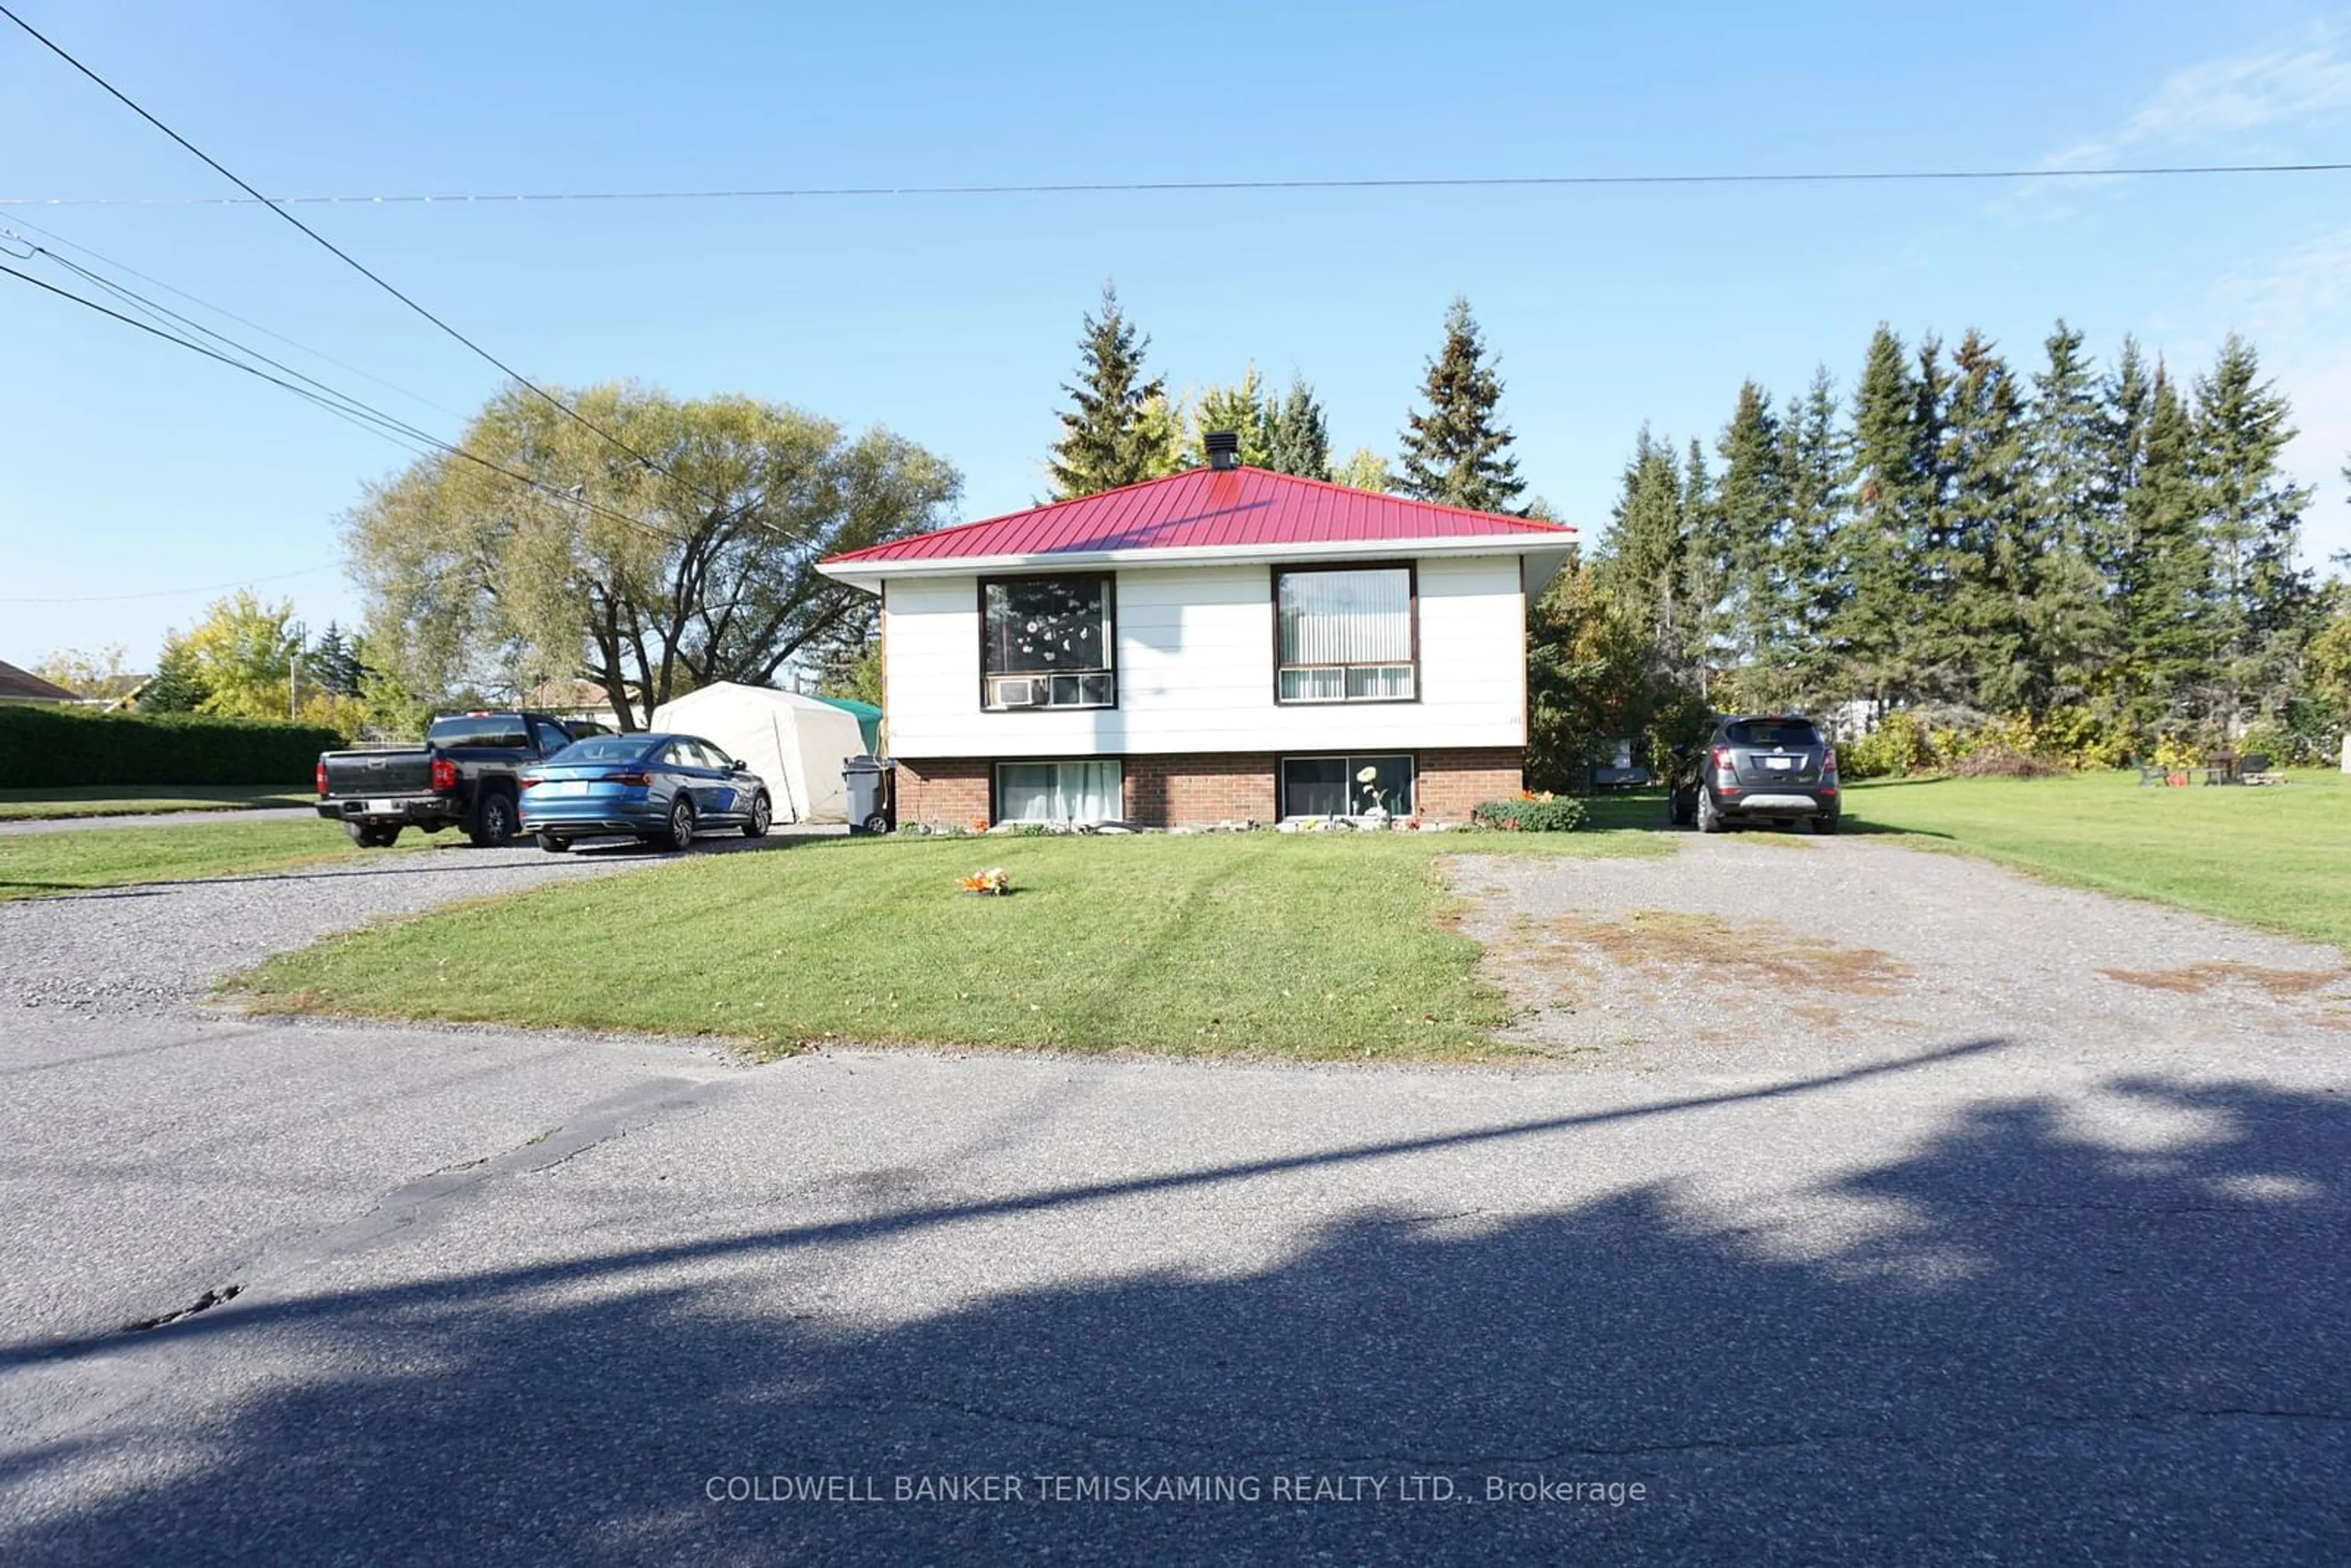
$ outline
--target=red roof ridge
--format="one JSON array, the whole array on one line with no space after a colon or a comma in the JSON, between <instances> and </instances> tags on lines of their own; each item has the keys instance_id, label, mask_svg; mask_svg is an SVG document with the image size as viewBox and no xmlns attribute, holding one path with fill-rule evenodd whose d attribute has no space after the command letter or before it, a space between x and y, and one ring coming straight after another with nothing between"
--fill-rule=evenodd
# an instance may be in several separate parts
<instances>
[{"instance_id":1,"label":"red roof ridge","mask_svg":"<svg viewBox=\"0 0 2351 1568\"><path fill-rule=\"evenodd\" d=\"M1354 496L1365 496L1455 515L1505 522L1535 532L1574 533L1573 526L1515 516L1508 513L1486 511L1396 495L1391 492L1364 490L1329 481L1242 465L1241 469L1276 476L1280 479Z\"/></svg>"},{"instance_id":2,"label":"red roof ridge","mask_svg":"<svg viewBox=\"0 0 2351 1568\"><path fill-rule=\"evenodd\" d=\"M1252 476L1287 485L1335 493L1340 496L1497 526L1511 533L1568 537L1576 532L1572 526L1483 511L1355 487L1251 465L1240 465L1228 470L1197 466L1099 492L956 524L867 546L825 559L824 565L896 556L907 547L1023 518L1040 521L1071 508L1094 508L1121 496L1184 482L1213 481L1223 476ZM1055 552L1006 551L1010 554Z\"/></svg>"}]
</instances>

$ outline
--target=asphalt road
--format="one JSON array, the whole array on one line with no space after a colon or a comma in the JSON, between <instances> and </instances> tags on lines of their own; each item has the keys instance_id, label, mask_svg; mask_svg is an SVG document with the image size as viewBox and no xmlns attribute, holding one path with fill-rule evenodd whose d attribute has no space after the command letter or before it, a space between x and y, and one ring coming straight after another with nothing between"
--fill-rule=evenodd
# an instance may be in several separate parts
<instances>
[{"instance_id":1,"label":"asphalt road","mask_svg":"<svg viewBox=\"0 0 2351 1568\"><path fill-rule=\"evenodd\" d=\"M0 820L0 835L51 833L101 829L148 828L249 822L292 821L318 818L315 810L306 807L195 810L48 819Z\"/></svg>"},{"instance_id":2,"label":"asphalt road","mask_svg":"<svg viewBox=\"0 0 2351 1568\"><path fill-rule=\"evenodd\" d=\"M2341 1034L2273 1019L2230 1038L2108 1038L1991 993L1967 1025L1884 1052L1755 1071L1659 1059L1583 1070L1362 1071L849 1051L751 1068L682 1044L238 1020L176 1005L0 1003L0 1553L10 1563L1331 1561L2323 1562L2348 1557L2351 1117ZM1813 876L1883 874L1857 855L1813 865Z\"/></svg>"}]
</instances>

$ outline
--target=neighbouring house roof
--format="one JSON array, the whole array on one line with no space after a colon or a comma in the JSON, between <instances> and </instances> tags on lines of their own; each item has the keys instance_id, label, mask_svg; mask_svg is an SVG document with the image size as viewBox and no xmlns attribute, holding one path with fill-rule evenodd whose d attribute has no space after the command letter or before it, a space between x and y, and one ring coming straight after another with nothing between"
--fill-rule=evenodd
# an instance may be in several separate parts
<instances>
[{"instance_id":1,"label":"neighbouring house roof","mask_svg":"<svg viewBox=\"0 0 2351 1568\"><path fill-rule=\"evenodd\" d=\"M0 660L0 700L10 701L72 703L80 700L78 695L12 664Z\"/></svg>"},{"instance_id":2,"label":"neighbouring house roof","mask_svg":"<svg viewBox=\"0 0 2351 1568\"><path fill-rule=\"evenodd\" d=\"M558 713L588 709L611 710L612 704L607 689L601 684L582 678L562 678L549 680L524 690L518 696L517 705L520 708L546 713Z\"/></svg>"},{"instance_id":3,"label":"neighbouring house roof","mask_svg":"<svg viewBox=\"0 0 2351 1568\"><path fill-rule=\"evenodd\" d=\"M1172 564L1317 555L1565 553L1575 535L1570 527L1421 502L1250 467L1219 469L1202 467L1103 493L935 530L830 558L819 568L830 576L871 590L884 577L1048 564Z\"/></svg>"}]
</instances>

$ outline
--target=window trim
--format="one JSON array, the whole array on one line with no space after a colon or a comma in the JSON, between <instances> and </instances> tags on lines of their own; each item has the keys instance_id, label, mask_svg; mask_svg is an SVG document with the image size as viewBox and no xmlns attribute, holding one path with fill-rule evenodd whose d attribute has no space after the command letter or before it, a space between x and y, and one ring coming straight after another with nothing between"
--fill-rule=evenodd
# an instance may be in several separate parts
<instances>
[{"instance_id":1,"label":"window trim","mask_svg":"<svg viewBox=\"0 0 2351 1568\"><path fill-rule=\"evenodd\" d=\"M1288 767L1293 762L1335 760L1341 761L1350 785L1353 781L1352 771L1346 767L1360 761L1385 758L1402 758L1408 764L1411 803L1402 816L1408 817L1419 814L1418 791L1420 771L1416 751L1388 751L1366 749L1350 753L1319 751L1286 752L1276 755L1276 788L1277 821L1302 820L1311 814L1315 820L1330 820L1320 814L1293 813L1288 797Z\"/></svg>"},{"instance_id":2,"label":"window trim","mask_svg":"<svg viewBox=\"0 0 2351 1568\"><path fill-rule=\"evenodd\" d=\"M989 823L993 825L1013 821L1026 821L1029 819L1009 819L1003 814L1002 770L1008 766L1042 766L1109 765L1118 769L1117 801L1119 816L1101 821L1124 821L1127 806L1125 787L1128 780L1122 756L1081 755L1078 756L998 758L989 764Z\"/></svg>"},{"instance_id":3,"label":"window trim","mask_svg":"<svg viewBox=\"0 0 2351 1568\"><path fill-rule=\"evenodd\" d=\"M1120 707L1117 574L1113 571L1034 571L981 576L977 580L979 709L985 714L1004 714L1111 711ZM988 667L987 591L991 586L1045 580L1088 580L1104 583L1106 594L1105 654L1112 662L1101 669L1070 672L1081 674L1108 674L1112 695L1108 703L1056 705L1049 703L1016 707L992 706L989 701L991 675Z\"/></svg>"},{"instance_id":4,"label":"window trim","mask_svg":"<svg viewBox=\"0 0 2351 1568\"><path fill-rule=\"evenodd\" d=\"M1423 687L1417 585L1417 561L1411 559L1378 559L1332 563L1327 565L1274 566L1270 572L1273 701L1278 707L1342 707L1421 703ZM1291 699L1282 696L1280 588L1283 577L1298 574L1401 570L1406 573L1412 695L1402 697L1342 697L1331 700ZM1319 664L1287 666L1302 669L1328 669L1389 668L1389 663L1363 664Z\"/></svg>"}]
</instances>

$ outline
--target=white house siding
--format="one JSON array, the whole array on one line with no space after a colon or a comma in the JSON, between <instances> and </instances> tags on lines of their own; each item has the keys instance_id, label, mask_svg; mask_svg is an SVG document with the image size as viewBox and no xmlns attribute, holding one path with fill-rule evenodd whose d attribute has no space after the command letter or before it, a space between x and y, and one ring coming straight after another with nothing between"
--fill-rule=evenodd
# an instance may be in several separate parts
<instances>
[{"instance_id":1,"label":"white house siding","mask_svg":"<svg viewBox=\"0 0 2351 1568\"><path fill-rule=\"evenodd\" d=\"M1126 570L1116 573L1118 706L1111 709L986 712L979 707L980 625L976 576L890 580L884 600L886 703L891 748L898 756L994 758L1510 747L1524 745L1524 617L1518 556L1428 558L1417 563L1421 700L1408 703L1276 706L1270 568L1261 565Z\"/></svg>"}]
</instances>

